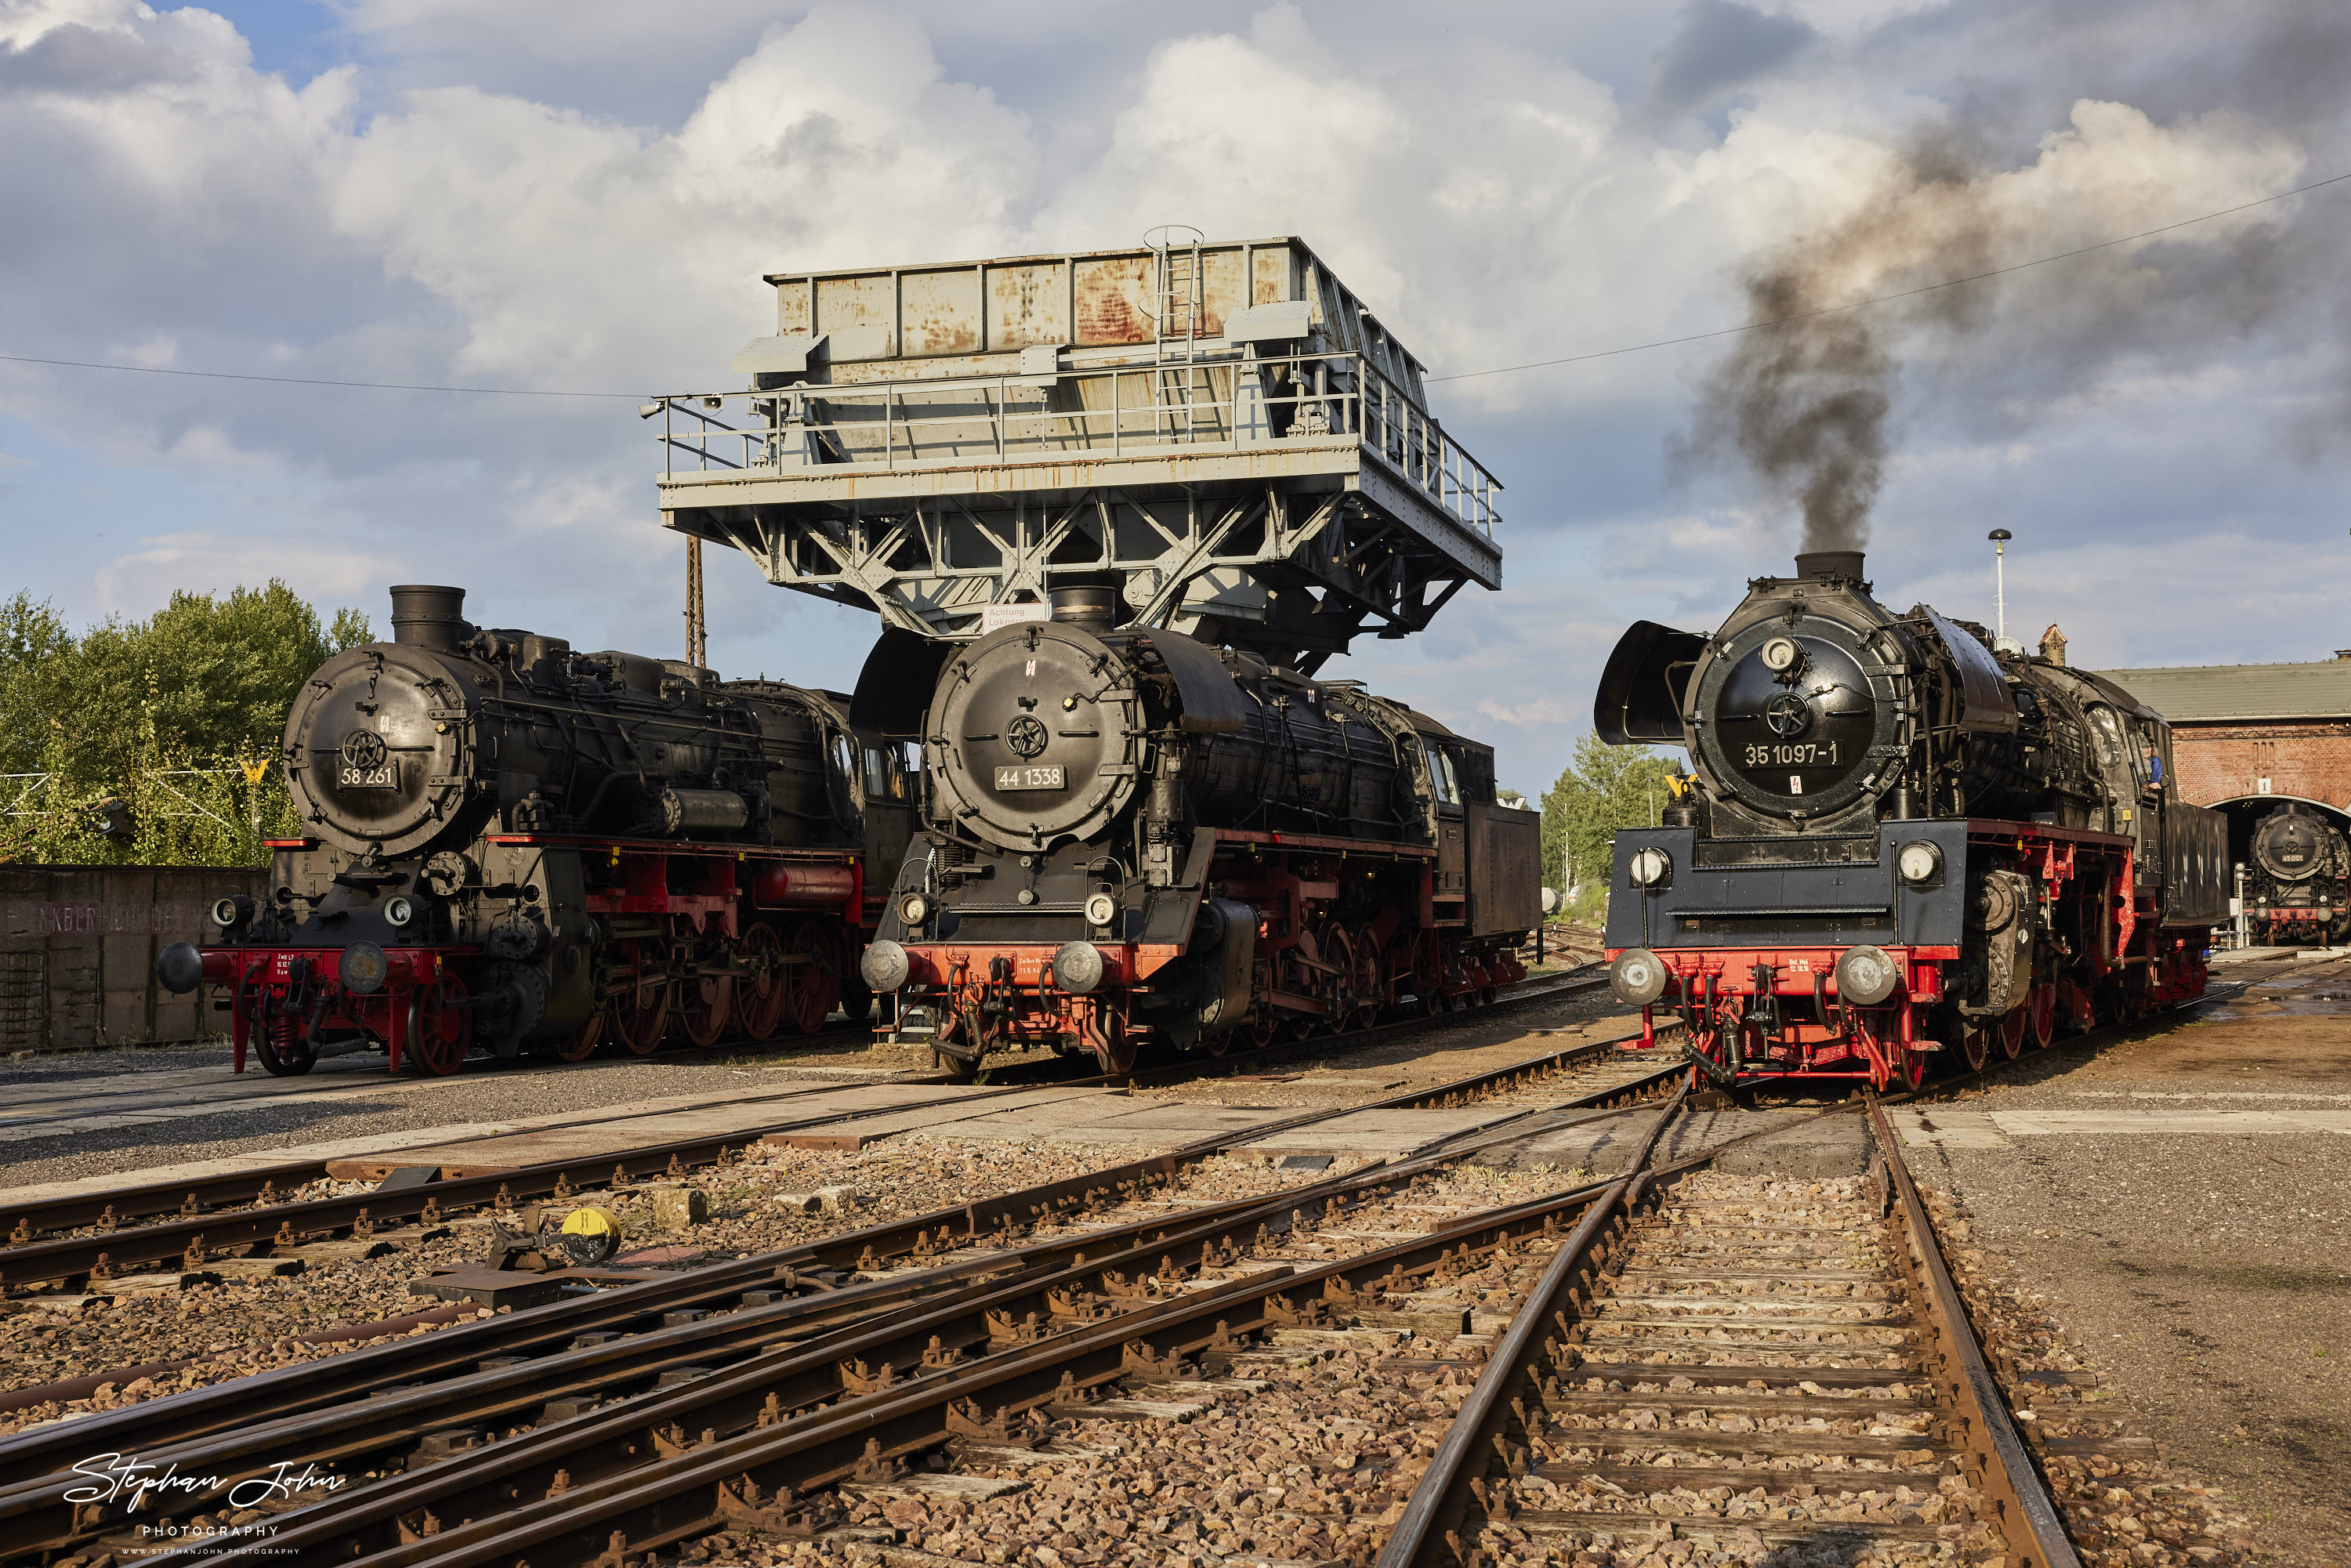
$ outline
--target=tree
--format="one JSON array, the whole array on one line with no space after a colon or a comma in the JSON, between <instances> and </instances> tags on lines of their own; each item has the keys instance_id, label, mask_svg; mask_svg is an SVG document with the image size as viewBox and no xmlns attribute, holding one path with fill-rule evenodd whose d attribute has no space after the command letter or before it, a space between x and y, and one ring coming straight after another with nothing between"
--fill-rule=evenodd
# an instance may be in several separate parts
<instances>
[{"instance_id":1,"label":"tree","mask_svg":"<svg viewBox=\"0 0 2351 1568\"><path fill-rule=\"evenodd\" d=\"M1570 912L1581 917L1596 917L1603 910L1613 862L1613 838L1620 828L1652 825L1670 796L1667 781L1680 771L1676 761L1646 748L1607 745L1593 731L1578 739L1572 763L1541 800L1541 838L1544 881L1554 883L1567 864L1566 881L1579 891Z\"/></svg>"},{"instance_id":2,"label":"tree","mask_svg":"<svg viewBox=\"0 0 2351 1568\"><path fill-rule=\"evenodd\" d=\"M49 775L33 791L11 790L12 814L0 826L0 858L78 862L241 863L260 858L259 836L286 830L289 808L277 754L289 707L309 674L331 653L371 640L367 616L345 608L325 627L314 609L276 579L260 590L238 588L224 598L182 591L147 622L110 618L74 639L52 608L20 592L0 612L0 771ZM89 831L90 806L110 796L130 802L136 834L110 842Z\"/></svg>"},{"instance_id":3,"label":"tree","mask_svg":"<svg viewBox=\"0 0 2351 1568\"><path fill-rule=\"evenodd\" d=\"M62 677L73 641L67 625L48 601L36 602L22 590L0 608L0 773L26 774L45 770L42 766L55 727L63 721L70 700ZM20 791L7 789L8 798Z\"/></svg>"}]
</instances>

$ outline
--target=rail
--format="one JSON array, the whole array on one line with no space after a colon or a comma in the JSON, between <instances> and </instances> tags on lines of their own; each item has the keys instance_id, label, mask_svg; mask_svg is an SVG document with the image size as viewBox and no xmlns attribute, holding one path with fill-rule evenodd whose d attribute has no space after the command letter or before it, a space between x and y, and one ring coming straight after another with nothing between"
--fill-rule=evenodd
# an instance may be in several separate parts
<instances>
[{"instance_id":1,"label":"rail","mask_svg":"<svg viewBox=\"0 0 2351 1568\"><path fill-rule=\"evenodd\" d=\"M1524 1464L1544 1412L1560 1397L1557 1385L1579 1350L1604 1276L1622 1267L1630 1222L1677 1176L1708 1165L1730 1145L1787 1132L1786 1126L1746 1134L1665 1165L1650 1164L1658 1135L1684 1104L1677 1095L1635 1150L1624 1174L1591 1206L1518 1311L1435 1453L1377 1560L1374 1568L1447 1568L1479 1561L1468 1521L1489 1507L1489 1474ZM1991 1502L2007 1549L2006 1562L2033 1568L2082 1568L2053 1499L2032 1462L1982 1354L1880 1099L1869 1095L1863 1103L1873 1136L1873 1190L1900 1211L1911 1300L1919 1306L1926 1374L1957 1443L1966 1480ZM1679 1484L1705 1484L1705 1469L1675 1470ZM1804 1119L1809 1122L1850 1110L1850 1103ZM1653 1515L1604 1516L1647 1521Z\"/></svg>"},{"instance_id":2,"label":"rail","mask_svg":"<svg viewBox=\"0 0 2351 1568\"><path fill-rule=\"evenodd\" d=\"M1491 540L1501 485L1395 382L1359 354L1335 353L1113 366L1036 373L795 386L778 391L660 395L641 408L643 417L660 415L664 478L684 471L729 470L765 477L911 472L941 467L1264 451L1292 444L1353 442L1458 523Z\"/></svg>"}]
</instances>

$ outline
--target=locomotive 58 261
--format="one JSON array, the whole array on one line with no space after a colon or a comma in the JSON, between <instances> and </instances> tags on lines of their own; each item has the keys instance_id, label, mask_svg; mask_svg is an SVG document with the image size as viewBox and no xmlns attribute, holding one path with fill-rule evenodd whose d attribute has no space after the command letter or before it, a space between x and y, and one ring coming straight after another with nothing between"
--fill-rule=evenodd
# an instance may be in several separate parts
<instances>
[{"instance_id":1,"label":"locomotive 58 261","mask_svg":"<svg viewBox=\"0 0 2351 1568\"><path fill-rule=\"evenodd\" d=\"M929 1020L928 1040L944 1061L974 1071L988 1052L1018 1044L1092 1051L1108 1069L1130 1065L1145 1037L1221 1053L1236 1039L1266 1041L1280 1029L1348 1030L1408 996L1432 1010L1478 1000L1524 977L1514 949L1538 919L1537 815L1496 803L1491 749L1351 684L1321 682L1163 630L1113 629L1109 590L1055 590L1052 620L1005 626L946 655L930 701L925 740L929 833L908 855L862 973L875 991L899 993L902 1023Z\"/></svg>"},{"instance_id":2,"label":"locomotive 58 261","mask_svg":"<svg viewBox=\"0 0 2351 1568\"><path fill-rule=\"evenodd\" d=\"M217 946L174 945L159 958L159 977L173 991L218 987L241 1071L248 1046L271 1073L301 1073L329 1046L382 1048L392 1069L454 1073L475 1046L581 1060L607 1041L649 1055L671 1030L707 1044L731 1026L763 1040L787 1020L812 1032L845 994L853 1014L871 1007L852 964L913 826L913 777L889 743L851 731L841 697L768 682L719 682L709 671L622 653L575 653L561 638L468 625L457 588L392 588L394 640L339 653L317 670L291 707L283 761L306 837L275 841L271 897L220 900Z\"/></svg>"},{"instance_id":3,"label":"locomotive 58 261","mask_svg":"<svg viewBox=\"0 0 2351 1568\"><path fill-rule=\"evenodd\" d=\"M1726 1086L1775 1077L1828 1077L1916 1084L1938 1050L1985 1057L2202 992L2210 926L2228 915L2226 820L2180 800L2171 780L2169 726L2111 682L2024 653L1922 605L1897 616L1875 601L1858 551L1799 555L1795 577L1757 579L1739 609L1709 637L1640 622L1618 643L1604 672L1594 720L1606 741L1687 747L1695 778L1658 826L1617 834L1606 938L1615 995L1643 1009L1645 1044L1661 1015L1685 1023L1694 1078Z\"/></svg>"}]
</instances>

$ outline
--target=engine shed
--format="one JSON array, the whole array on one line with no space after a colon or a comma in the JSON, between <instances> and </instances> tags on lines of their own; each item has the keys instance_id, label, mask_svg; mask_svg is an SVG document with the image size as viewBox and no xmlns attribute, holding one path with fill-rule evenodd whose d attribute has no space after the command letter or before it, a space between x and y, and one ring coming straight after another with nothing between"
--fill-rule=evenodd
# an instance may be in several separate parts
<instances>
[{"instance_id":1,"label":"engine shed","mask_svg":"<svg viewBox=\"0 0 2351 1568\"><path fill-rule=\"evenodd\" d=\"M1209 243L1189 231L1158 233L1142 248L771 276L778 327L734 357L740 391L663 396L643 406L665 455L658 484L664 527L744 552L773 583L879 611L886 626L930 639L967 640L1014 621L1045 618L1054 587L1110 587L1123 597L1124 623L1179 631L1309 673L1360 633L1408 636L1464 586L1499 587L1499 484L1445 429L1427 405L1422 364L1298 237Z\"/></svg>"},{"instance_id":2,"label":"engine shed","mask_svg":"<svg viewBox=\"0 0 2351 1568\"><path fill-rule=\"evenodd\" d=\"M2306 802L2338 827L2351 826L2351 649L2325 661L2260 664L2154 667L2098 672L2131 692L2171 722L2177 781L2190 802L2222 810L2230 818L2232 859L2242 862L2252 825L2287 800Z\"/></svg>"}]
</instances>

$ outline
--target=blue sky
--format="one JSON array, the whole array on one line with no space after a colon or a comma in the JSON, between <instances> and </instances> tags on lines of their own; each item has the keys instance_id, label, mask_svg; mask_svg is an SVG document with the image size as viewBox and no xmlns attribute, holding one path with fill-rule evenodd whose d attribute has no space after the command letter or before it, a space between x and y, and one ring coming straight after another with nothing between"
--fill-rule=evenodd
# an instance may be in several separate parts
<instances>
[{"instance_id":1,"label":"blue sky","mask_svg":"<svg viewBox=\"0 0 2351 1568\"><path fill-rule=\"evenodd\" d=\"M1691 0L1680 5L1199 5L1182 11L1066 3L779 5L715 0L692 13L601 1L349 0L156 11L116 0L0 0L2 353L260 373L626 392L734 384L726 359L771 319L760 271L1128 245L1154 222L1305 236L1439 374L1667 338L1747 320L1750 277L1800 264L1820 299L1838 304L2147 229L2351 171L2339 83L2351 78L2351 18L2320 5ZM1860 312L1885 359L1886 463L1867 527L1881 598L1990 619L1989 528L2011 528L2010 630L2064 624L2078 659L2101 665L2313 658L2347 643L2343 254L2349 184L1976 286L1953 313L1917 301ZM660 654L680 652L681 545L654 526L652 449L628 402L303 389L0 364L0 523L8 578L83 622L277 574L321 602L382 611L390 581L460 581L484 619ZM1608 645L1634 617L1708 625L1797 547L1801 509L1709 431L1728 347L1718 340L1436 388L1447 427L1506 482L1504 591L1458 598L1429 634L1332 665L1496 743L1507 780L1538 792L1567 760ZM872 633L870 618L769 588L739 559L711 561L712 657L722 670L845 685Z\"/></svg>"}]
</instances>

